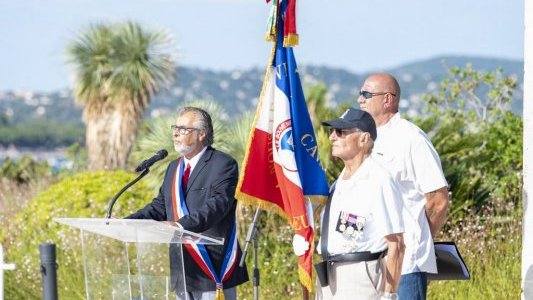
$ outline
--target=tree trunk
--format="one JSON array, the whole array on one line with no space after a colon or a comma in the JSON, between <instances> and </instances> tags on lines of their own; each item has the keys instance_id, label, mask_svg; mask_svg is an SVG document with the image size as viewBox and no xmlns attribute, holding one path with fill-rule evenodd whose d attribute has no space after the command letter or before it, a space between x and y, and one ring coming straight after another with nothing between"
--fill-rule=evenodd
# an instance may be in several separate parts
<instances>
[{"instance_id":1,"label":"tree trunk","mask_svg":"<svg viewBox=\"0 0 533 300\"><path fill-rule=\"evenodd\" d=\"M133 103L147 103L147 101L134 100L106 101L99 107L93 106L86 106L84 113L84 119L87 128L86 137L86 142L88 153L88 169L92 171L101 170L108 170L125 169L129 155L137 134L137 130L142 119L142 115L144 111L145 105L136 105Z\"/></svg>"},{"instance_id":2,"label":"tree trunk","mask_svg":"<svg viewBox=\"0 0 533 300\"><path fill-rule=\"evenodd\" d=\"M524 75L523 112L523 213L523 229L522 252L522 299L533 299L533 207L529 207L529 196L533 196L533 177L530 173L533 162L533 64L533 3L529 0L524 1L525 8L524 57Z\"/></svg>"}]
</instances>

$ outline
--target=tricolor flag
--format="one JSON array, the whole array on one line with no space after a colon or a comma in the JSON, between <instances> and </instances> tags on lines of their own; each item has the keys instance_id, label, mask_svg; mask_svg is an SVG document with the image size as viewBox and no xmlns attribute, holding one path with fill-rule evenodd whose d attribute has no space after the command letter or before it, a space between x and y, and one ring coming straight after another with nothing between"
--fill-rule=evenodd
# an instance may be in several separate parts
<instances>
[{"instance_id":1,"label":"tricolor flag","mask_svg":"<svg viewBox=\"0 0 533 300\"><path fill-rule=\"evenodd\" d=\"M307 108L292 48L283 48L283 29L278 24L278 39L274 46L265 77L248 145L236 194L237 199L278 213L286 218L295 232L303 236L313 246L313 221L309 202L305 196L319 196L323 197L328 195L328 187L325 174L319 162L317 143ZM313 247L299 259L299 274L301 282L307 289L311 290L312 259Z\"/></svg>"}]
</instances>

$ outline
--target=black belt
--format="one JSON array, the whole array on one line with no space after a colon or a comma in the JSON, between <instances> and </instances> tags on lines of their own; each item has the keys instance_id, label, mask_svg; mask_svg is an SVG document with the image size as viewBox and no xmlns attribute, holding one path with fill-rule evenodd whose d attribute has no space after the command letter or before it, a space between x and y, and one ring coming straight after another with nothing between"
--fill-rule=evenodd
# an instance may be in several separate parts
<instances>
[{"instance_id":1,"label":"black belt","mask_svg":"<svg viewBox=\"0 0 533 300\"><path fill-rule=\"evenodd\" d=\"M380 252L374 253L367 251L363 252L359 252L329 256L328 258L328 262L354 262L371 261L376 260L386 255L387 251L388 250L385 250Z\"/></svg>"}]
</instances>

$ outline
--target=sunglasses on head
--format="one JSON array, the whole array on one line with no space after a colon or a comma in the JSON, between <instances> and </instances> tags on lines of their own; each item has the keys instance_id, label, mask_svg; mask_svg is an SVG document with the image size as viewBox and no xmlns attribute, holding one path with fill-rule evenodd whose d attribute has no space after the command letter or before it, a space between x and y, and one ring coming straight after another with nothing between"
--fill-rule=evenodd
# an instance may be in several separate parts
<instances>
[{"instance_id":1,"label":"sunglasses on head","mask_svg":"<svg viewBox=\"0 0 533 300\"><path fill-rule=\"evenodd\" d=\"M386 94L390 94L394 96L396 96L396 94L389 92L378 92L374 93L362 90L362 91L359 92L359 95L363 97L365 99L370 99L374 96L384 95Z\"/></svg>"}]
</instances>

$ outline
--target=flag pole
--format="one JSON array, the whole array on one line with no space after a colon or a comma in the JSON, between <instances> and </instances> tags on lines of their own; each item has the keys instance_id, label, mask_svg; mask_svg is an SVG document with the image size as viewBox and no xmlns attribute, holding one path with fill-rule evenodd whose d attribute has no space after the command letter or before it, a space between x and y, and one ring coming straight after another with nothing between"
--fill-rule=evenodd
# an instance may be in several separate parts
<instances>
[{"instance_id":1,"label":"flag pole","mask_svg":"<svg viewBox=\"0 0 533 300\"><path fill-rule=\"evenodd\" d=\"M305 286L301 283L302 290L302 294L303 300L309 300L309 292Z\"/></svg>"},{"instance_id":2,"label":"flag pole","mask_svg":"<svg viewBox=\"0 0 533 300\"><path fill-rule=\"evenodd\" d=\"M254 300L259 300L259 280L260 278L258 264L258 246L259 232L257 228L257 222L259 218L260 210L257 206L252 222L249 227L245 242L245 245L239 266L243 267L250 243L253 238L254 256L253 279Z\"/></svg>"}]
</instances>

